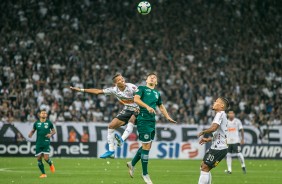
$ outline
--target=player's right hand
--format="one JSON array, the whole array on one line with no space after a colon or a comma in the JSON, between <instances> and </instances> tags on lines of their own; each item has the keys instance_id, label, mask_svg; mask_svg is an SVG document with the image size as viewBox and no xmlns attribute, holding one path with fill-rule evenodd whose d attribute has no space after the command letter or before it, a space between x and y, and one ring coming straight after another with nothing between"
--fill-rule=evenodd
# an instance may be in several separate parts
<instances>
[{"instance_id":1,"label":"player's right hand","mask_svg":"<svg viewBox=\"0 0 282 184\"><path fill-rule=\"evenodd\" d=\"M76 91L80 91L80 88L76 87L75 87L70 86L70 89Z\"/></svg>"},{"instance_id":2,"label":"player's right hand","mask_svg":"<svg viewBox=\"0 0 282 184\"><path fill-rule=\"evenodd\" d=\"M153 108L149 107L147 107L148 112L152 114L156 114L155 110Z\"/></svg>"}]
</instances>

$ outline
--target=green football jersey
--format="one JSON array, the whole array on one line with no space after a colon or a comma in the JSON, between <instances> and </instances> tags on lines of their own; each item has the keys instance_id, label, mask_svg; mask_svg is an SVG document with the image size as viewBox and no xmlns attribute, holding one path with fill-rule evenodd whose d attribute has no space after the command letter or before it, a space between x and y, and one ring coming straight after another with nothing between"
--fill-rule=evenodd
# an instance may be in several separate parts
<instances>
[{"instance_id":1,"label":"green football jersey","mask_svg":"<svg viewBox=\"0 0 282 184\"><path fill-rule=\"evenodd\" d=\"M139 95L141 100L146 104L152 108L156 110L156 107L162 104L162 100L159 92L155 89L151 89L146 86L139 86L137 91L134 93L137 95ZM155 114L149 113L146 108L140 106L140 112L137 118L139 122L140 121L147 121L154 122L156 121L155 116Z\"/></svg>"},{"instance_id":2,"label":"green football jersey","mask_svg":"<svg viewBox=\"0 0 282 184\"><path fill-rule=\"evenodd\" d=\"M46 122L40 122L40 120L39 120L35 122L33 126L33 129L36 130L37 134L36 143L38 145L49 145L50 143L50 138L46 137L47 133L48 135L54 127L50 120L46 120Z\"/></svg>"}]
</instances>

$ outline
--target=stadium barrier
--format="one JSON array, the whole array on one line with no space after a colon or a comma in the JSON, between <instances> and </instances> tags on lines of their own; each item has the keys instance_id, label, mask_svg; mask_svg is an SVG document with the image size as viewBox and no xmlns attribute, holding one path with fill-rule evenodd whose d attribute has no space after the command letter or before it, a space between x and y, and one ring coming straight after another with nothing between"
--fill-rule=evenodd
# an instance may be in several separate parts
<instances>
[{"instance_id":1,"label":"stadium barrier","mask_svg":"<svg viewBox=\"0 0 282 184\"><path fill-rule=\"evenodd\" d=\"M107 124L103 123L84 123L67 122L54 124L57 132L52 138L52 154L56 156L85 157L96 157L106 150L107 132ZM152 158L177 159L197 159L202 158L205 151L205 146L199 146L197 135L202 129L207 128L206 126L188 125L179 125L167 124L165 125L157 125L156 132L156 138L149 156ZM244 126L245 134L245 141L246 145L241 149L246 158L257 158L278 159L282 159L282 137L280 136L282 133L282 126L262 127L260 130L252 126ZM33 126L33 123L24 123L18 122L11 124L0 122L0 156L29 156L34 155L34 143L36 139L35 135L29 140L28 135ZM135 153L140 143L136 142L137 140L126 141L122 148L117 148L116 157L121 158L131 158ZM68 143L69 132L74 129L77 135L77 142L73 143ZM80 143L79 141L85 129L89 134L89 143ZM18 143L15 138L18 133L22 134L27 142L22 142ZM124 128L125 127L117 129L118 134L123 134ZM267 139L261 137L261 135L266 135ZM135 127L133 133L133 134L137 134Z\"/></svg>"}]
</instances>

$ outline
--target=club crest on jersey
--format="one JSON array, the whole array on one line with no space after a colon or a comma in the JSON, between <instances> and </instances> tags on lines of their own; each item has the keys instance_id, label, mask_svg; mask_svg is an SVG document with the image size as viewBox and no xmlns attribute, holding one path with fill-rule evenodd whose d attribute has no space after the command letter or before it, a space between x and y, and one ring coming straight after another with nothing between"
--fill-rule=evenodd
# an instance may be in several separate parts
<instances>
[{"instance_id":1,"label":"club crest on jersey","mask_svg":"<svg viewBox=\"0 0 282 184\"><path fill-rule=\"evenodd\" d=\"M158 98L158 93L154 91L153 91L156 98L157 100Z\"/></svg>"},{"instance_id":2,"label":"club crest on jersey","mask_svg":"<svg viewBox=\"0 0 282 184\"><path fill-rule=\"evenodd\" d=\"M44 123L44 128L47 129L48 127L48 123Z\"/></svg>"}]
</instances>

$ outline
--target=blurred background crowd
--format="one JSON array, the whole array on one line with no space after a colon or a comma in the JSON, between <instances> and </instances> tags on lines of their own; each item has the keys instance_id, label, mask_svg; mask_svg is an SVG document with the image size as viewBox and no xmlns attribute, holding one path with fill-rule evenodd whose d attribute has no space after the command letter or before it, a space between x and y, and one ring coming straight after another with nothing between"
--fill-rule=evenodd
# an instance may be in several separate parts
<instances>
[{"instance_id":1,"label":"blurred background crowd","mask_svg":"<svg viewBox=\"0 0 282 184\"><path fill-rule=\"evenodd\" d=\"M226 96L231 102L231 107L244 124L264 125L281 125L282 115L282 3L277 0L270 1L250 0L195 0L191 1L183 0L172 1L164 0L152 1L152 12L145 16L138 14L136 7L139 1L123 0L87 0L81 1L57 0L23 1L17 0L0 3L1 16L0 22L0 121L10 123L17 121L24 122L35 122L39 108L47 108L49 115L49 119L54 122L109 122L122 107L114 97L97 96L84 93L71 92L69 86L84 88L104 88L112 86L111 77L118 72L123 74L127 82L143 86L146 73L156 71L159 77L157 89L161 91L164 103L172 117L182 124L209 124L212 117L211 105L218 96ZM159 114L157 123L168 123Z\"/></svg>"}]
</instances>

